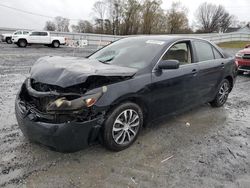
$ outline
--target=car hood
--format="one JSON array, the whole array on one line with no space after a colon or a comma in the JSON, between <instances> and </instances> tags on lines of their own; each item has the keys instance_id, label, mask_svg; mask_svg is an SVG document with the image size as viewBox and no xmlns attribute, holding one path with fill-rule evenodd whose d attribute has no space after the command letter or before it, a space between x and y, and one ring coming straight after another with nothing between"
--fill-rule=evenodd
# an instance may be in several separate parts
<instances>
[{"instance_id":1,"label":"car hood","mask_svg":"<svg viewBox=\"0 0 250 188\"><path fill-rule=\"evenodd\" d=\"M12 33L5 33L3 34L1 35L3 36L12 36Z\"/></svg>"},{"instance_id":2,"label":"car hood","mask_svg":"<svg viewBox=\"0 0 250 188\"><path fill-rule=\"evenodd\" d=\"M239 52L244 54L249 53L250 55L250 48L246 48L244 49L239 51Z\"/></svg>"},{"instance_id":3,"label":"car hood","mask_svg":"<svg viewBox=\"0 0 250 188\"><path fill-rule=\"evenodd\" d=\"M82 83L86 81L89 76L133 76L137 71L137 69L108 64L101 63L97 60L93 59L82 58L76 57L70 57L48 56L39 59L33 66L30 71L30 77L36 81L41 83L59 86L64 88Z\"/></svg>"}]
</instances>

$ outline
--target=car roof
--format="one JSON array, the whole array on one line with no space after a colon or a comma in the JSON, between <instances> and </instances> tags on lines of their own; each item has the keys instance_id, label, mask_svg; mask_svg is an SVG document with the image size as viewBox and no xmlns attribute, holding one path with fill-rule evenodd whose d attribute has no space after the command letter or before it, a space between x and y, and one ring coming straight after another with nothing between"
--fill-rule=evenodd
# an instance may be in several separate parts
<instances>
[{"instance_id":1,"label":"car roof","mask_svg":"<svg viewBox=\"0 0 250 188\"><path fill-rule=\"evenodd\" d=\"M199 37L187 36L170 35L134 35L132 36L127 37L125 38L134 37L139 39L152 40L160 40L166 42L170 42L180 40L187 40L196 39L206 41L208 40L200 38Z\"/></svg>"}]
</instances>

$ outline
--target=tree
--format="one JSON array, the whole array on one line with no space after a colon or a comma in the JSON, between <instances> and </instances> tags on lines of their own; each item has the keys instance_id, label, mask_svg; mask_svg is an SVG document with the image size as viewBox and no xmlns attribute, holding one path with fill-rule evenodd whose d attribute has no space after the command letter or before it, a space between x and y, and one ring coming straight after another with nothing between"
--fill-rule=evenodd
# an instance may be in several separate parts
<instances>
[{"instance_id":1,"label":"tree","mask_svg":"<svg viewBox=\"0 0 250 188\"><path fill-rule=\"evenodd\" d=\"M89 21L85 20L79 20L77 24L78 25L72 25L71 27L73 31L73 32L84 33L93 33L93 26Z\"/></svg>"},{"instance_id":2,"label":"tree","mask_svg":"<svg viewBox=\"0 0 250 188\"><path fill-rule=\"evenodd\" d=\"M69 19L58 16L54 19L54 22L56 27L56 31L63 32L69 32Z\"/></svg>"},{"instance_id":3,"label":"tree","mask_svg":"<svg viewBox=\"0 0 250 188\"><path fill-rule=\"evenodd\" d=\"M45 25L44 30L49 31L55 31L56 30L56 26L54 22L52 21L46 21Z\"/></svg>"},{"instance_id":4,"label":"tree","mask_svg":"<svg viewBox=\"0 0 250 188\"><path fill-rule=\"evenodd\" d=\"M216 5L208 3L204 2L206 3L203 3L198 7L196 17L198 25L200 31L209 33L214 32L224 31L231 25L233 17L228 13L222 5Z\"/></svg>"},{"instance_id":5,"label":"tree","mask_svg":"<svg viewBox=\"0 0 250 188\"><path fill-rule=\"evenodd\" d=\"M137 34L138 32L141 20L141 13L140 15L141 8L141 4L136 0L126 0L124 3L124 4L123 16L120 30L121 29L120 33L124 35Z\"/></svg>"},{"instance_id":6,"label":"tree","mask_svg":"<svg viewBox=\"0 0 250 188\"><path fill-rule=\"evenodd\" d=\"M181 33L189 28L188 23L187 12L188 12L186 8L181 5L180 2L174 2L171 7L167 12L166 20L167 22L168 32L172 34L175 33Z\"/></svg>"},{"instance_id":7,"label":"tree","mask_svg":"<svg viewBox=\"0 0 250 188\"><path fill-rule=\"evenodd\" d=\"M145 0L142 6L142 33L145 34L151 34L153 29L154 21L157 17L157 13L161 11L162 10L160 6L163 3L159 0L152 0L154 1L149 0Z\"/></svg>"}]
</instances>

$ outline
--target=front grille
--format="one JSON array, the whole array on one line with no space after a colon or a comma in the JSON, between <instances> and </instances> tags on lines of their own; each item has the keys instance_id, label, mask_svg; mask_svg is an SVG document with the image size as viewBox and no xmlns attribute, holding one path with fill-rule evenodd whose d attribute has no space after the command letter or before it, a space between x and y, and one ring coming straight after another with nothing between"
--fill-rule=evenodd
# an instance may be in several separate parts
<instances>
[{"instance_id":1,"label":"front grille","mask_svg":"<svg viewBox=\"0 0 250 188\"><path fill-rule=\"evenodd\" d=\"M244 54L242 58L245 59L250 59L250 54Z\"/></svg>"}]
</instances>

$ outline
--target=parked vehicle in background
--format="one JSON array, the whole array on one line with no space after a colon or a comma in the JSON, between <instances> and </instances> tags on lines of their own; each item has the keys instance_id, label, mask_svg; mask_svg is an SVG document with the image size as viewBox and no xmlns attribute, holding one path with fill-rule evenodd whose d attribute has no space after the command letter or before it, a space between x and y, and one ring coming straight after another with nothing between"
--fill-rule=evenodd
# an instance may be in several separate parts
<instances>
[{"instance_id":1,"label":"parked vehicle in background","mask_svg":"<svg viewBox=\"0 0 250 188\"><path fill-rule=\"evenodd\" d=\"M209 103L214 107L221 107L226 101L235 81L237 68L234 61L234 57L229 56L216 46L205 40L192 38L157 36L142 36L138 37L131 37L119 40L105 47L86 58L72 57L44 57L39 59L30 70L30 75L23 84L17 96L15 105L17 121L24 135L33 141L41 143L59 151L77 151L98 140L104 144L109 150L119 151L129 147L137 138L142 127L152 121L163 116L168 116L185 111L204 103Z\"/></svg>"},{"instance_id":2,"label":"parked vehicle in background","mask_svg":"<svg viewBox=\"0 0 250 188\"><path fill-rule=\"evenodd\" d=\"M63 37L57 37L51 36L49 32L45 31L33 31L31 32L30 32L26 35L13 35L12 40L12 42L18 45L18 47L25 47L28 45L37 44L41 44L52 47L57 48L61 46L59 45L65 45L65 38Z\"/></svg>"},{"instance_id":3,"label":"parked vehicle in background","mask_svg":"<svg viewBox=\"0 0 250 188\"><path fill-rule=\"evenodd\" d=\"M2 34L2 39L1 37L2 42L5 42L9 44L12 44L12 37L15 35L25 35L29 34L29 31L25 30L18 30L13 33L10 33Z\"/></svg>"},{"instance_id":4,"label":"parked vehicle in background","mask_svg":"<svg viewBox=\"0 0 250 188\"><path fill-rule=\"evenodd\" d=\"M12 39L12 34L10 33L4 33L6 34L1 34L1 41L3 42L7 42L5 43L11 44L12 42L11 37Z\"/></svg>"},{"instance_id":5,"label":"parked vehicle in background","mask_svg":"<svg viewBox=\"0 0 250 188\"><path fill-rule=\"evenodd\" d=\"M237 54L236 52L236 56L235 59L237 65L238 63L238 73L241 74L245 72L250 72L250 43L249 45L245 45L247 46L242 50L240 50Z\"/></svg>"}]
</instances>

